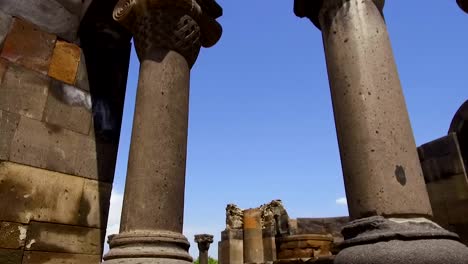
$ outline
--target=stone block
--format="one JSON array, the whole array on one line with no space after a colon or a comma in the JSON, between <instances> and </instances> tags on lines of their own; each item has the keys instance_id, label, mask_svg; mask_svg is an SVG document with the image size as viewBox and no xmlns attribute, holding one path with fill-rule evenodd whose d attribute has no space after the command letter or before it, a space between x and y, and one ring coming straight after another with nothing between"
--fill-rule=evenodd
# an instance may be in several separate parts
<instances>
[{"instance_id":1,"label":"stone block","mask_svg":"<svg viewBox=\"0 0 468 264\"><path fill-rule=\"evenodd\" d=\"M69 43L64 41L58 40L53 51L50 65L48 75L56 79L72 85L75 83L76 75L77 77L78 67L80 63L81 50L77 45Z\"/></svg>"},{"instance_id":2,"label":"stone block","mask_svg":"<svg viewBox=\"0 0 468 264\"><path fill-rule=\"evenodd\" d=\"M65 253L47 252L25 251L22 264L98 264L102 261L101 255L95 255L75 254Z\"/></svg>"},{"instance_id":3,"label":"stone block","mask_svg":"<svg viewBox=\"0 0 468 264\"><path fill-rule=\"evenodd\" d=\"M56 41L56 36L40 30L33 25L20 19L14 19L10 32L6 38L1 55L4 58L8 60L44 74L47 74L53 49Z\"/></svg>"},{"instance_id":4,"label":"stone block","mask_svg":"<svg viewBox=\"0 0 468 264\"><path fill-rule=\"evenodd\" d=\"M22 264L23 251L22 250L2 249L0 247L0 263L3 264Z\"/></svg>"},{"instance_id":5,"label":"stone block","mask_svg":"<svg viewBox=\"0 0 468 264\"><path fill-rule=\"evenodd\" d=\"M243 264L244 262L243 249L243 240L235 239L230 239L228 240L222 240L221 243L222 261L220 261L224 264Z\"/></svg>"},{"instance_id":6,"label":"stone block","mask_svg":"<svg viewBox=\"0 0 468 264\"><path fill-rule=\"evenodd\" d=\"M50 82L49 78L48 78L30 70L10 64L4 75L3 80L0 86L0 110L4 110L10 112L19 114L34 119L41 120L46 102L47 101L48 89Z\"/></svg>"},{"instance_id":7,"label":"stone block","mask_svg":"<svg viewBox=\"0 0 468 264\"><path fill-rule=\"evenodd\" d=\"M451 201L451 202L447 204L448 210L448 218L449 224L453 225L468 224L468 200L459 200L455 201Z\"/></svg>"},{"instance_id":8,"label":"stone block","mask_svg":"<svg viewBox=\"0 0 468 264\"><path fill-rule=\"evenodd\" d=\"M12 20L12 17L9 15L5 13L0 10L0 47L1 47L9 31Z\"/></svg>"},{"instance_id":9,"label":"stone block","mask_svg":"<svg viewBox=\"0 0 468 264\"><path fill-rule=\"evenodd\" d=\"M62 38L70 42L74 42L76 40L78 27L80 22L80 15L72 13L56 0L43 0L39 1L23 0L8 0L6 1L2 0L0 3L0 10L13 16L22 18L29 21L46 32L57 35ZM77 0L69 0L72 1L79 1Z\"/></svg>"},{"instance_id":10,"label":"stone block","mask_svg":"<svg viewBox=\"0 0 468 264\"><path fill-rule=\"evenodd\" d=\"M28 226L22 224L10 222L5 222L1 221L0 224L0 248L17 249L24 248L27 231Z\"/></svg>"},{"instance_id":11,"label":"stone block","mask_svg":"<svg viewBox=\"0 0 468 264\"><path fill-rule=\"evenodd\" d=\"M50 170L106 182L112 182L115 165L116 147L112 145L98 144L91 138L81 134L53 125L22 117L19 123L11 145L10 156L10 160L19 163ZM99 159L96 153L99 152Z\"/></svg>"},{"instance_id":12,"label":"stone block","mask_svg":"<svg viewBox=\"0 0 468 264\"><path fill-rule=\"evenodd\" d=\"M48 123L54 125L86 135L89 134L92 116L91 109L90 111L91 103L90 96L83 91L77 89L77 88L62 84L61 82L53 80L50 86L49 94L44 112L43 120ZM80 100L85 100L85 102L76 102Z\"/></svg>"},{"instance_id":13,"label":"stone block","mask_svg":"<svg viewBox=\"0 0 468 264\"><path fill-rule=\"evenodd\" d=\"M32 220L71 224L77 224L79 219L79 211L81 204L81 200L85 179L31 167L8 162L0 162L0 207L3 208L0 212L0 220L22 223L28 223Z\"/></svg>"},{"instance_id":14,"label":"stone block","mask_svg":"<svg viewBox=\"0 0 468 264\"><path fill-rule=\"evenodd\" d=\"M32 222L29 226L26 243L25 250L36 251L71 253L87 254L94 255L100 255L102 252L101 237L101 229L87 228L75 226L46 223L36 222Z\"/></svg>"},{"instance_id":15,"label":"stone block","mask_svg":"<svg viewBox=\"0 0 468 264\"><path fill-rule=\"evenodd\" d=\"M0 59L0 84L2 83L3 79L3 77L8 67L8 62L5 60L1 58Z\"/></svg>"},{"instance_id":16,"label":"stone block","mask_svg":"<svg viewBox=\"0 0 468 264\"><path fill-rule=\"evenodd\" d=\"M19 115L0 110L0 160L9 160L10 149L11 143L17 128L19 121L20 117Z\"/></svg>"},{"instance_id":17,"label":"stone block","mask_svg":"<svg viewBox=\"0 0 468 264\"><path fill-rule=\"evenodd\" d=\"M75 86L81 89L89 92L90 91L89 86L89 82L87 69L86 64L85 57L83 52L81 52L80 57L80 61L79 63L77 75L76 74Z\"/></svg>"},{"instance_id":18,"label":"stone block","mask_svg":"<svg viewBox=\"0 0 468 264\"><path fill-rule=\"evenodd\" d=\"M55 0L63 6L69 11L74 14L80 15L83 7L84 0Z\"/></svg>"},{"instance_id":19,"label":"stone block","mask_svg":"<svg viewBox=\"0 0 468 264\"><path fill-rule=\"evenodd\" d=\"M111 192L112 190L112 185L109 183L104 183L92 180L86 180L84 186L81 202L79 214L79 225L83 226L101 228L105 229L107 225L107 218L109 210Z\"/></svg>"}]
</instances>

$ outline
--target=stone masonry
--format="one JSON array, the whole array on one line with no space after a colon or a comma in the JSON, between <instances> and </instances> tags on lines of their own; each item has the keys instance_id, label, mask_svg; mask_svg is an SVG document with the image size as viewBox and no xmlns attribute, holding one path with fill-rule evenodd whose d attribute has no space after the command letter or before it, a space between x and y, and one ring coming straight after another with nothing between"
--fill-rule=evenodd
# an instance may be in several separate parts
<instances>
[{"instance_id":1,"label":"stone masonry","mask_svg":"<svg viewBox=\"0 0 468 264\"><path fill-rule=\"evenodd\" d=\"M105 82L106 73L95 79L95 72L88 72L86 61L87 53L79 44L78 26L90 1L55 1L51 0L37 1L7 0L0 2L0 239L0 263L11 264L54 263L99 263L101 259L118 145L118 141L108 136L110 131L118 135L120 130L121 111L114 111L115 125L107 130L101 128L109 119L95 108L96 104L111 105L93 96L99 88L94 85L98 80ZM126 71L125 78L112 89L125 92ZM80 41L85 42L87 38L83 35ZM55 11L50 14L43 10ZM118 104L123 105L123 98Z\"/></svg>"}]
</instances>

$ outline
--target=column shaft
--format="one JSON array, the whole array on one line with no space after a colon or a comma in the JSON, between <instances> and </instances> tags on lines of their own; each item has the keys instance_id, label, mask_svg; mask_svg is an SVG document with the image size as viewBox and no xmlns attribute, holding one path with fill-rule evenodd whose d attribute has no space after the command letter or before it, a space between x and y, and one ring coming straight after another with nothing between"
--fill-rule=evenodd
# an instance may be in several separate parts
<instances>
[{"instance_id":1,"label":"column shaft","mask_svg":"<svg viewBox=\"0 0 468 264\"><path fill-rule=\"evenodd\" d=\"M244 241L243 239L244 257L244 263L264 263L263 241L261 221L261 211L258 209L250 209L244 211L243 219Z\"/></svg>"},{"instance_id":2,"label":"column shaft","mask_svg":"<svg viewBox=\"0 0 468 264\"><path fill-rule=\"evenodd\" d=\"M186 60L179 53L158 48L155 55L162 58L161 62L150 60L143 60L141 64L132 134L124 201L121 223L121 232L140 230L166 230L182 233L183 222L185 173L188 115L189 80L190 71Z\"/></svg>"},{"instance_id":3,"label":"column shaft","mask_svg":"<svg viewBox=\"0 0 468 264\"><path fill-rule=\"evenodd\" d=\"M431 209L419 161L407 111L385 23L380 10L372 0L356 1L332 0L323 2L319 18L322 30L338 139L350 214L353 219L376 215L393 216L430 216Z\"/></svg>"}]
</instances>

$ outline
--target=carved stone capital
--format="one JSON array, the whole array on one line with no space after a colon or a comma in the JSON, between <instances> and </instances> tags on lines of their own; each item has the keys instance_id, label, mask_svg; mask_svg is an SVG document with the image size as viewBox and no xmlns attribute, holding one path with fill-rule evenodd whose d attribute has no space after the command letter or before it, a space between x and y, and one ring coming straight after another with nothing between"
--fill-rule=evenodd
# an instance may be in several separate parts
<instances>
[{"instance_id":1,"label":"carved stone capital","mask_svg":"<svg viewBox=\"0 0 468 264\"><path fill-rule=\"evenodd\" d=\"M211 243L213 243L213 235L205 234L198 234L200 235L195 235L195 239L194 240L198 245L198 247L200 251L208 251Z\"/></svg>"},{"instance_id":2,"label":"carved stone capital","mask_svg":"<svg viewBox=\"0 0 468 264\"><path fill-rule=\"evenodd\" d=\"M301 18L308 17L317 28L321 29L320 21L320 17L323 12L328 12L333 9L336 9L348 4L352 0L313 0L315 1L307 0L294 0L294 11L296 15ZM381 12L382 12L385 2L385 0L364 0L367 1L372 1Z\"/></svg>"},{"instance_id":3,"label":"carved stone capital","mask_svg":"<svg viewBox=\"0 0 468 264\"><path fill-rule=\"evenodd\" d=\"M134 36L136 48L140 60L149 57L154 49L164 49L173 50L181 54L187 61L191 67L195 62L201 47L211 47L220 39L222 32L222 27L215 19L221 15L222 9L212 0L120 0L115 7L113 14L113 18L131 31Z\"/></svg>"}]
</instances>

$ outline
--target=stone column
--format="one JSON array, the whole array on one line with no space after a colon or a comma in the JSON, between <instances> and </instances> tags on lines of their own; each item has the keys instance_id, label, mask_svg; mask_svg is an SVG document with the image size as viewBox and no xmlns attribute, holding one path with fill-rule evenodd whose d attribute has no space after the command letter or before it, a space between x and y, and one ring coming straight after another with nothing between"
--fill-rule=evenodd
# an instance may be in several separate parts
<instances>
[{"instance_id":1,"label":"stone column","mask_svg":"<svg viewBox=\"0 0 468 264\"><path fill-rule=\"evenodd\" d=\"M109 242L111 250L104 258L106 264L120 263L188 263L193 260L188 253L189 243L182 233L183 223L186 151L188 118L189 81L190 69L195 62L201 46L208 47L214 45L221 36L221 26L214 20L221 15L222 9L213 1L202 2L178 0L167 1L145 0L140 1L130 0L120 0L114 11L114 18L133 33L137 53L141 64L136 103L122 215L121 220L120 233L112 238Z\"/></svg>"},{"instance_id":2,"label":"stone column","mask_svg":"<svg viewBox=\"0 0 468 264\"><path fill-rule=\"evenodd\" d=\"M243 242L244 254L244 263L263 263L264 261L263 238L261 220L261 210L257 209L252 209L244 210L243 219L243 224L244 238Z\"/></svg>"},{"instance_id":3,"label":"stone column","mask_svg":"<svg viewBox=\"0 0 468 264\"><path fill-rule=\"evenodd\" d=\"M264 226L266 227L262 230L263 238L264 259L265 264L266 263L272 263L277 260L276 236L276 234L275 226L271 225L269 226Z\"/></svg>"},{"instance_id":4,"label":"stone column","mask_svg":"<svg viewBox=\"0 0 468 264\"><path fill-rule=\"evenodd\" d=\"M457 2L461 9L468 13L468 0L457 0Z\"/></svg>"},{"instance_id":5,"label":"stone column","mask_svg":"<svg viewBox=\"0 0 468 264\"><path fill-rule=\"evenodd\" d=\"M322 31L334 111L336 127L350 215L352 219L359 219L345 227L342 233L345 237L344 248L340 253L334 263L406 263L416 255L421 256L416 263L441 263L440 255L444 257L444 262L459 263L467 256L468 250L456 241L457 236L442 229L428 219L432 213L420 165L405 103L385 23L382 14L384 0L373 0L353 1L345 0L325 0L317 1L295 0L295 15L310 18ZM382 245L372 244L380 240L392 241ZM414 241L396 240L403 235ZM458 250L459 254L450 253L451 250ZM429 252L437 252L438 258Z\"/></svg>"},{"instance_id":6,"label":"stone column","mask_svg":"<svg viewBox=\"0 0 468 264\"><path fill-rule=\"evenodd\" d=\"M243 251L243 229L227 229L221 232L221 254L218 258L222 264L244 264Z\"/></svg>"},{"instance_id":7,"label":"stone column","mask_svg":"<svg viewBox=\"0 0 468 264\"><path fill-rule=\"evenodd\" d=\"M195 239L194 241L198 244L199 254L199 263L202 264L208 264L208 251L211 243L213 243L213 235L205 234L201 234L199 235L195 235Z\"/></svg>"}]
</instances>

